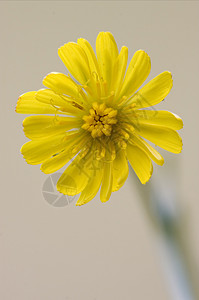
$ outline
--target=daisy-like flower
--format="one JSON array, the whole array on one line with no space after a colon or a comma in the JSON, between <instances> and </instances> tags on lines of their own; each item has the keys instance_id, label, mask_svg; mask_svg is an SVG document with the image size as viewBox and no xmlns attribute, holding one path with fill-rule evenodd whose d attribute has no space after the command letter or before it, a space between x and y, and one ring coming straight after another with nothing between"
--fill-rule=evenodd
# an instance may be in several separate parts
<instances>
[{"instance_id":1,"label":"daisy-like flower","mask_svg":"<svg viewBox=\"0 0 199 300\"><path fill-rule=\"evenodd\" d=\"M145 139L166 150L175 153L181 152L182 146L182 141L176 130L181 129L183 125L182 121L178 116L167 111L159 111L145 108L152 107L162 101L168 94L172 87L172 77L170 72L166 71L157 76L138 91L149 74L151 67L150 57L142 50L136 51L127 69L128 48L123 46L119 54L113 35L108 32L100 32L96 41L96 56L88 41L81 38L76 43L70 42L59 48L58 54L71 75L65 75L61 73L50 73L44 78L43 83L46 89L26 93L19 97L16 108L17 113L32 114L39 114L41 115L27 117L23 123L25 135L31 140L22 146L21 152L28 163L33 165L41 164L41 170L47 174L55 172L67 164L71 162L58 181L57 190L64 194L72 195L81 193L76 205L85 204L95 197L100 188L100 200L105 203L110 197L112 192L120 189L128 178L128 160L143 185L149 180L153 172L152 160L159 165L163 165L164 160L160 153L149 144Z\"/></svg>"}]
</instances>

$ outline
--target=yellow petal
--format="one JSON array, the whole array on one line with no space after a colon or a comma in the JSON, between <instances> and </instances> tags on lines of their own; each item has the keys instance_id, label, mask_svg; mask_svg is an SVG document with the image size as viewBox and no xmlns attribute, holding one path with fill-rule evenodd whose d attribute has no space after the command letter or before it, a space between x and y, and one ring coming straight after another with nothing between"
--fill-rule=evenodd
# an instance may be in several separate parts
<instances>
[{"instance_id":1,"label":"yellow petal","mask_svg":"<svg viewBox=\"0 0 199 300\"><path fill-rule=\"evenodd\" d=\"M131 101L132 103L136 103L136 108L143 108L152 106L157 104L160 102L167 96L171 89L173 84L171 72L165 71L153 79L137 92L134 96Z\"/></svg>"},{"instance_id":2,"label":"yellow petal","mask_svg":"<svg viewBox=\"0 0 199 300\"><path fill-rule=\"evenodd\" d=\"M53 155L58 153L64 149L66 143L65 138L65 134L60 135L54 136L39 140L40 141L30 141L23 145L21 149L21 152L27 162L28 163L33 165L42 163L44 161L49 158Z\"/></svg>"},{"instance_id":3,"label":"yellow petal","mask_svg":"<svg viewBox=\"0 0 199 300\"><path fill-rule=\"evenodd\" d=\"M146 152L151 159L159 165L163 165L164 163L164 159L160 153L144 140L140 137L134 133L132 136L131 140L140 148Z\"/></svg>"},{"instance_id":4,"label":"yellow petal","mask_svg":"<svg viewBox=\"0 0 199 300\"><path fill-rule=\"evenodd\" d=\"M100 32L96 40L96 46L97 58L100 70L100 74L101 73L103 78L107 83L110 88L111 80L112 80L113 68L118 55L118 50L117 45L112 34L109 32Z\"/></svg>"},{"instance_id":5,"label":"yellow petal","mask_svg":"<svg viewBox=\"0 0 199 300\"><path fill-rule=\"evenodd\" d=\"M175 153L180 153L182 149L182 140L178 133L172 129L161 126L145 124L139 124L139 129L138 134L147 139L156 145L168 151Z\"/></svg>"},{"instance_id":6,"label":"yellow petal","mask_svg":"<svg viewBox=\"0 0 199 300\"><path fill-rule=\"evenodd\" d=\"M84 190L82 192L76 204L78 206L80 206L87 203L93 199L96 195L100 187L102 179L103 174L103 170L101 161L93 160L91 164L92 173L91 174L91 178L88 183Z\"/></svg>"},{"instance_id":7,"label":"yellow petal","mask_svg":"<svg viewBox=\"0 0 199 300\"><path fill-rule=\"evenodd\" d=\"M181 118L175 114L172 113L167 111L146 110L145 110L139 110L141 111L136 111L137 121L137 126L139 130L139 124L145 124L158 125L170 128L174 130L178 130L182 128L183 127L183 123Z\"/></svg>"},{"instance_id":8,"label":"yellow petal","mask_svg":"<svg viewBox=\"0 0 199 300\"><path fill-rule=\"evenodd\" d=\"M65 65L74 78L82 84L85 84L90 79L91 73L90 71L88 59L85 52L81 46L75 43L71 42L70 42L58 49L58 54Z\"/></svg>"},{"instance_id":9,"label":"yellow petal","mask_svg":"<svg viewBox=\"0 0 199 300\"><path fill-rule=\"evenodd\" d=\"M133 169L140 180L142 184L145 184L150 178L152 174L153 170L153 168L151 160L147 154L142 150L138 147L130 144L129 143L126 150L127 152L127 156L130 163Z\"/></svg>"},{"instance_id":10,"label":"yellow petal","mask_svg":"<svg viewBox=\"0 0 199 300\"><path fill-rule=\"evenodd\" d=\"M16 111L17 113L28 114L55 114L57 111L57 109L52 106L48 104L38 102L35 97L35 96L37 92L35 91L31 91L33 92L28 92L20 96L17 103L16 107Z\"/></svg>"},{"instance_id":11,"label":"yellow petal","mask_svg":"<svg viewBox=\"0 0 199 300\"><path fill-rule=\"evenodd\" d=\"M102 183L100 194L100 199L103 203L104 202L108 201L111 195L113 182L113 178L112 163L104 163L104 169Z\"/></svg>"},{"instance_id":12,"label":"yellow petal","mask_svg":"<svg viewBox=\"0 0 199 300\"><path fill-rule=\"evenodd\" d=\"M51 106L58 109L55 111L59 113L58 110L62 110L60 111L67 113L65 114L77 115L82 113L82 109L79 108L79 106L75 106L75 105L72 100L63 95L62 96L54 93L52 90L48 89L40 89L36 94L36 96L35 96L38 102L43 104L44 103L53 105Z\"/></svg>"},{"instance_id":13,"label":"yellow petal","mask_svg":"<svg viewBox=\"0 0 199 300\"><path fill-rule=\"evenodd\" d=\"M63 133L71 129L80 127L80 121L79 121L75 118L70 117L50 116L31 116L26 118L23 122L24 130L25 135L29 138L32 139L39 139Z\"/></svg>"},{"instance_id":14,"label":"yellow petal","mask_svg":"<svg viewBox=\"0 0 199 300\"><path fill-rule=\"evenodd\" d=\"M55 92L59 94L62 94L77 98L79 97L78 85L68 76L64 75L66 74L58 73L49 73L43 80L43 85L51 89Z\"/></svg>"},{"instance_id":15,"label":"yellow petal","mask_svg":"<svg viewBox=\"0 0 199 300\"><path fill-rule=\"evenodd\" d=\"M60 169L65 165L74 157L76 153L74 153L71 151L69 151L68 149L46 160L41 166L40 170L46 174L50 174L55 172Z\"/></svg>"},{"instance_id":16,"label":"yellow petal","mask_svg":"<svg viewBox=\"0 0 199 300\"><path fill-rule=\"evenodd\" d=\"M123 86L120 93L120 97L125 96L130 96L134 94L140 86L141 86L148 76L150 72L151 66L150 58L147 53L142 50L138 50L134 55L131 61L127 70L126 77L125 75Z\"/></svg>"},{"instance_id":17,"label":"yellow petal","mask_svg":"<svg viewBox=\"0 0 199 300\"><path fill-rule=\"evenodd\" d=\"M126 69L128 58L128 48L124 46L121 49L120 53L116 59L113 71L113 78L111 86L111 91L115 91L115 97L117 97L122 85L124 76Z\"/></svg>"},{"instance_id":18,"label":"yellow petal","mask_svg":"<svg viewBox=\"0 0 199 300\"><path fill-rule=\"evenodd\" d=\"M78 194L83 191L91 177L90 176L91 171L90 168L90 162L91 158L89 156L90 154L83 158L82 159L80 155L77 156L64 172L57 183L57 190L63 194L72 195L72 196Z\"/></svg>"},{"instance_id":19,"label":"yellow petal","mask_svg":"<svg viewBox=\"0 0 199 300\"><path fill-rule=\"evenodd\" d=\"M82 133L77 133L76 135L72 134L67 137L67 143L64 148L64 150L56 155L51 157L48 159L42 164L40 169L45 173L48 174L55 172L60 169L70 161L83 147L87 144L88 140Z\"/></svg>"},{"instance_id":20,"label":"yellow petal","mask_svg":"<svg viewBox=\"0 0 199 300\"><path fill-rule=\"evenodd\" d=\"M113 192L118 190L122 187L126 180L128 176L129 171L128 164L126 157L126 154L124 150L119 150L121 151L118 151L115 159L113 162L113 183L112 190Z\"/></svg>"},{"instance_id":21,"label":"yellow petal","mask_svg":"<svg viewBox=\"0 0 199 300\"><path fill-rule=\"evenodd\" d=\"M94 52L92 47L88 41L82 38L81 38L77 40L77 43L82 47L86 54L88 59L91 72L92 74L93 72L95 73L100 77L101 77L98 63L96 57L95 53Z\"/></svg>"}]
</instances>

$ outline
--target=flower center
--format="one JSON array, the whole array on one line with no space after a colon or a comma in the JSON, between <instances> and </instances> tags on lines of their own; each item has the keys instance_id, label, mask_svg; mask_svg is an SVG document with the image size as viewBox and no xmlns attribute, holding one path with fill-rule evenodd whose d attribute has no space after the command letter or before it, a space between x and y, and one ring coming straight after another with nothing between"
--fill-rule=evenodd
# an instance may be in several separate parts
<instances>
[{"instance_id":1,"label":"flower center","mask_svg":"<svg viewBox=\"0 0 199 300\"><path fill-rule=\"evenodd\" d=\"M112 126L113 125L117 123L116 114L117 116L117 110L112 109L111 107L107 107L105 103L100 104L96 102L92 103L92 107L89 111L89 115L85 115L82 119L86 122L82 125L82 128L90 132L93 138L100 137L103 135L107 136L111 136Z\"/></svg>"}]
</instances>

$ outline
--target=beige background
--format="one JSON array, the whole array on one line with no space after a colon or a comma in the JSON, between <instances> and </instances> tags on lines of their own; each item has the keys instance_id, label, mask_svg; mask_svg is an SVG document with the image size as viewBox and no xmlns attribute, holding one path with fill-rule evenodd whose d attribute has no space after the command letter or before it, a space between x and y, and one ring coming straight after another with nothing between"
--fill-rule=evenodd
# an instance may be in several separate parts
<instances>
[{"instance_id":1,"label":"beige background","mask_svg":"<svg viewBox=\"0 0 199 300\"><path fill-rule=\"evenodd\" d=\"M133 299L146 300L170 300L171 296L166 278L160 263L155 237L140 203L139 184L135 176L129 177L124 187L118 192L113 194L110 201L105 204L101 204L98 196L85 207L75 208L75 202L59 209L48 204L42 196L42 186L47 176L41 173L38 166L27 165L20 153L20 147L27 140L24 136L21 123L25 116L16 114L14 109L18 96L27 91L42 88L42 78L51 71L66 72L57 54L58 47L69 41L75 41L79 37L85 37L94 46L96 37L99 31L112 31L120 48L124 43L129 49L129 58L138 49L143 48L152 58L152 68L149 80L168 68L174 75L174 87L167 99L158 107L178 113L183 119L185 125L182 134L184 145L183 153L179 156L160 151L167 159L164 167L154 166L154 175L151 180L155 185L157 177L161 183L164 179L164 172L171 164L175 166L173 176L180 206L185 216L191 251L195 265L199 267L199 217L198 200L199 188L198 155L199 151L198 124L199 37L198 33L199 25L199 2L143 1L77 2L61 1L63 2L0 1L0 12L1 44L0 50L1 148L1 158L0 257L0 298L6 300L129 300Z\"/></svg>"}]
</instances>

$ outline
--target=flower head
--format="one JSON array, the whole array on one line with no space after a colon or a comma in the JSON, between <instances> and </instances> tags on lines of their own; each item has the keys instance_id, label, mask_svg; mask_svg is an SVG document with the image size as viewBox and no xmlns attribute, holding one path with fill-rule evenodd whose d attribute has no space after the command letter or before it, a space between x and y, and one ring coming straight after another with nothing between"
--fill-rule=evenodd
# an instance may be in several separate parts
<instances>
[{"instance_id":1,"label":"flower head","mask_svg":"<svg viewBox=\"0 0 199 300\"><path fill-rule=\"evenodd\" d=\"M167 96L172 87L172 77L170 72L165 71L153 79L138 91L137 91L149 75L151 64L149 56L142 50L136 51L127 69L128 48L123 46L119 54L113 35L108 32L100 32L96 41L96 56L90 44L84 39L78 39L77 43L70 42L59 48L58 54L71 75L65 75L61 73L50 73L44 78L43 83L46 89L26 93L19 97L16 108L17 113L34 114L40 115L27 117L23 122L25 135L32 140L23 145L21 151L28 164L41 164L41 170L47 174L55 172L67 164L71 162L58 181L57 190L64 194L73 195L81 193L77 205L85 204L95 197L99 189L101 201L105 203L110 197L111 193L121 188L128 177L128 160L143 185L151 178L153 168L151 159L161 166L165 161L159 152L148 143L145 139L164 149L174 153L179 153L182 148L182 141L176 130L181 129L183 125L182 121L178 116L167 111L158 111L154 109L146 109L159 103Z\"/></svg>"}]
</instances>

